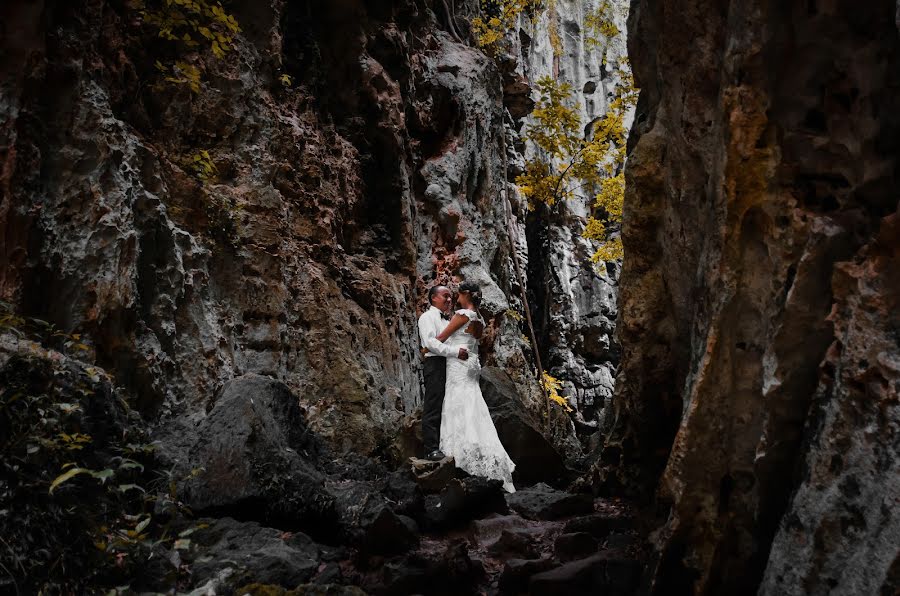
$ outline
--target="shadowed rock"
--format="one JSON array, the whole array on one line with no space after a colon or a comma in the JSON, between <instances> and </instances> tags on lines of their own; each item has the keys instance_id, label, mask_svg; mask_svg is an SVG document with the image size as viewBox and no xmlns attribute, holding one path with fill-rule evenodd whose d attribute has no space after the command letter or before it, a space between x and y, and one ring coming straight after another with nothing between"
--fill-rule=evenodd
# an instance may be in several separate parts
<instances>
[{"instance_id":1,"label":"shadowed rock","mask_svg":"<svg viewBox=\"0 0 900 596\"><path fill-rule=\"evenodd\" d=\"M316 444L309 434L297 398L283 383L258 375L247 375L231 380L224 388L211 411L187 433L182 425L168 428L160 437L160 453L164 459L174 462L178 494L193 510L255 520L287 528L302 528L315 534L326 534L336 527L334 500L323 488L324 477L313 465L312 459L316 454Z\"/></svg>"},{"instance_id":2,"label":"shadowed rock","mask_svg":"<svg viewBox=\"0 0 900 596\"><path fill-rule=\"evenodd\" d=\"M516 465L513 478L516 484L532 484L540 481L554 483L566 475L566 469L562 456L547 440L539 429L539 425L527 412L513 382L507 373L497 368L486 367L482 369L480 384L485 401L489 408L501 442Z\"/></svg>"},{"instance_id":3,"label":"shadowed rock","mask_svg":"<svg viewBox=\"0 0 900 596\"><path fill-rule=\"evenodd\" d=\"M593 500L590 495L580 494L573 494L557 490L545 484L541 483L534 486L520 490L515 493L506 495L507 502L512 509L528 519L535 519L552 520L568 516L589 513L593 511Z\"/></svg>"}]
</instances>

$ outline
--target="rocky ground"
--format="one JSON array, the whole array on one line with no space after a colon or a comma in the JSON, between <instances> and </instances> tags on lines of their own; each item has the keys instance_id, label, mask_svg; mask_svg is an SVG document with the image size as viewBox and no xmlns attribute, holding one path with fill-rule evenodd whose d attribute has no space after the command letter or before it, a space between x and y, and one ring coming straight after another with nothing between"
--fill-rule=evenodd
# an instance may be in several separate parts
<instances>
[{"instance_id":1,"label":"rocky ground","mask_svg":"<svg viewBox=\"0 0 900 596\"><path fill-rule=\"evenodd\" d=\"M5 568L30 570L28 574L12 573L0 580L5 588L29 591L44 584L77 591L116 586L124 590L197 594L414 594L549 594L634 593L643 567L642 542L635 514L625 502L595 498L586 492L566 492L567 469L541 464L555 450L543 439L521 458L517 493L505 494L499 482L469 476L454 467L452 458L435 463L414 458L388 459L335 453L310 427L296 397L284 383L254 374L232 380L194 432L168 432L143 437L125 421L130 416L106 373L38 343L7 334L0 336L0 378L21 397L49 391L60 397L74 384L83 387L81 397L65 404L54 429L87 436L77 455L87 471L59 483L53 494L34 499L35 485L49 484L61 459L74 455L54 451L18 413L20 402L4 391L3 425L15 442L2 442L8 474L21 461L16 484L4 481L2 527L6 536L19 536L12 556L3 556ZM127 440L118 435L124 429L131 441L148 441L139 457L122 459ZM511 425L509 403L491 408L500 429ZM63 544L55 527L67 526L70 544ZM72 569L38 569L61 562ZM74 518L53 506L72 507ZM99 410L98 395L108 407Z\"/></svg>"}]
</instances>

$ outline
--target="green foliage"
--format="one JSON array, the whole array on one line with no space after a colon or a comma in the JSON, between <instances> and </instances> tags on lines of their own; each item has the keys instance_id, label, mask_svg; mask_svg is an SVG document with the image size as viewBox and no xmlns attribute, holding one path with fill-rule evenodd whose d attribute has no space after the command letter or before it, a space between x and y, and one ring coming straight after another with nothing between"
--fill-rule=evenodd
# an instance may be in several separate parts
<instances>
[{"instance_id":1,"label":"green foliage","mask_svg":"<svg viewBox=\"0 0 900 596\"><path fill-rule=\"evenodd\" d=\"M192 50L206 48L217 58L221 59L233 48L235 36L242 31L235 17L226 11L220 2L207 0L132 0L130 6L141 16L143 23L153 29L158 37ZM177 60L171 65L166 65L157 60L155 64L156 69L161 72L166 82L188 86L195 93L199 93L202 74L201 69L182 60Z\"/></svg>"},{"instance_id":2,"label":"green foliage","mask_svg":"<svg viewBox=\"0 0 900 596\"><path fill-rule=\"evenodd\" d=\"M96 369L58 359L58 354L28 342L23 353L13 354L0 371L0 536L13 536L17 538L0 550L0 561L22 593L50 592L83 593L90 586L120 584L130 576L139 560L137 537L147 526L135 535L135 515L149 523L152 504L145 497L144 464L133 457L148 459L143 447L129 441L146 441L140 431L133 427L123 406L109 394L109 384Z\"/></svg>"}]
</instances>

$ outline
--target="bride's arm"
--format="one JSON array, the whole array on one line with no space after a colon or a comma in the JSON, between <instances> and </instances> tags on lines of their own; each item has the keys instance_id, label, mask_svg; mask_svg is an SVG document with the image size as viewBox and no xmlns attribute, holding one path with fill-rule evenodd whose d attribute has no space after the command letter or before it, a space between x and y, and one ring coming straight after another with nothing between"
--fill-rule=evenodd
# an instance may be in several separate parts
<instances>
[{"instance_id":1,"label":"bride's arm","mask_svg":"<svg viewBox=\"0 0 900 596\"><path fill-rule=\"evenodd\" d=\"M445 342L453 333L464 325L469 322L469 318L463 315L455 314L454 315L447 326L436 338L440 342Z\"/></svg>"}]
</instances>

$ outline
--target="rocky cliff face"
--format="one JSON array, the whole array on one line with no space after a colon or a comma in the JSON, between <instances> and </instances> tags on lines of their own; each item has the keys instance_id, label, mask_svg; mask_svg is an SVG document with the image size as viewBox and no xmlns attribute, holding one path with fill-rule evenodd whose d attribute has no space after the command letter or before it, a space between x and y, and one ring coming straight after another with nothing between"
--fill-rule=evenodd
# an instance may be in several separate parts
<instances>
[{"instance_id":1,"label":"rocky cliff face","mask_svg":"<svg viewBox=\"0 0 900 596\"><path fill-rule=\"evenodd\" d=\"M219 61L200 51L179 55L205 72L198 92L161 81L153 62L172 58L172 48L153 36L126 2L74 2L13 2L2 7L5 28L2 91L2 297L25 314L45 318L66 331L83 333L92 359L139 399L141 410L179 432L205 416L227 379L250 372L285 381L301 398L315 429L343 450L371 453L387 448L401 419L421 402L416 317L429 285L467 279L483 285L490 335L482 357L512 375L526 404L541 409L526 344L506 309L519 309L503 203L496 190L506 177L500 153L505 108L499 75L484 53L457 40L444 12L427 2L379 3L233 3L231 8L243 30L233 51ZM192 163L206 150L218 173L202 181ZM513 201L514 219L525 215Z\"/></svg>"},{"instance_id":2,"label":"rocky cliff face","mask_svg":"<svg viewBox=\"0 0 900 596\"><path fill-rule=\"evenodd\" d=\"M528 244L528 286L530 304L545 370L561 381L564 395L577 411L576 418L586 437L597 428L596 423L612 393L619 349L614 339L618 272L617 263L610 263L606 271L600 271L589 259L595 249L581 235L593 203L593 194L587 189L576 192L574 197L550 207L540 205L525 218L521 232ZM619 25L620 34L610 39L603 39L589 27L588 20L605 4L595 0L552 3L534 20L525 15L520 18L518 34L512 41L511 54L498 61L504 67L506 100L512 115L509 172L511 180L521 173L525 159L530 158L539 150L527 140L527 129L538 123L514 102L521 86L547 76L572 86L571 104L575 106L585 130L606 112L618 81L610 68L625 54L625 18L628 6L623 2L612 2L605 12ZM559 44L550 42L558 35Z\"/></svg>"},{"instance_id":3,"label":"rocky cliff face","mask_svg":"<svg viewBox=\"0 0 900 596\"><path fill-rule=\"evenodd\" d=\"M626 174L628 186L623 234L626 256L621 279L619 335L623 351L615 398L616 421L603 453L606 466L597 475L598 488L624 485L657 492L669 516L654 538L659 560L651 577L657 592L706 594L893 593L897 585L900 524L895 512L898 491L900 359L897 276L900 103L900 45L893 1L779 3L646 0L632 3L630 54L641 93Z\"/></svg>"}]
</instances>

